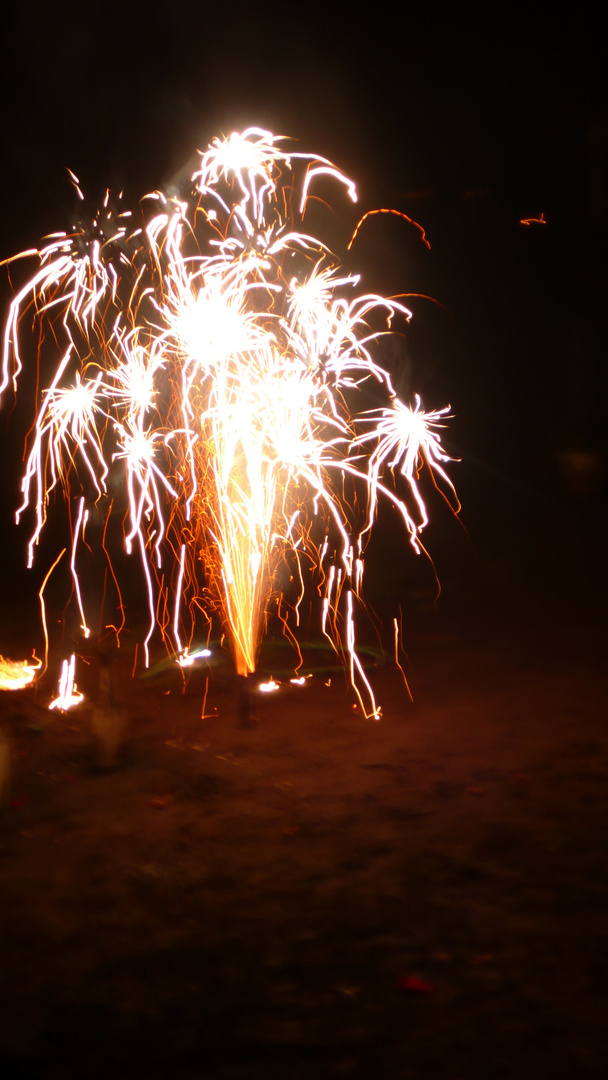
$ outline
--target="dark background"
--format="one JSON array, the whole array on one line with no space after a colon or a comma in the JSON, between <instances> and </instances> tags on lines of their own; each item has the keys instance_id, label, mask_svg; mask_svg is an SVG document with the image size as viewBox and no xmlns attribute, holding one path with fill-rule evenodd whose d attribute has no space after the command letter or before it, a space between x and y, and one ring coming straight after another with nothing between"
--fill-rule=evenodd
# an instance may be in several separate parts
<instances>
[{"instance_id":1,"label":"dark background","mask_svg":"<svg viewBox=\"0 0 608 1080\"><path fill-rule=\"evenodd\" d=\"M584 512L592 530L603 506L605 466L605 387L608 196L608 115L602 34L587 5L545 18L528 9L426 6L402 5L394 15L382 4L359 15L346 6L212 5L176 1L170 4L30 3L15 7L6 24L0 69L3 106L2 179L4 213L0 222L0 254L3 258L36 244L46 232L68 227L77 208L64 166L75 171L94 206L107 188L124 189L128 203L155 187L168 187L192 173L195 149L204 149L214 135L255 123L298 139L302 148L328 156L356 181L360 195L356 209L336 190L336 234L344 246L361 212L381 206L403 210L423 225L432 247L427 251L417 231L396 218L373 218L363 229L347 264L362 271L364 288L430 294L440 303L412 299L413 324L394 362L401 391L419 391L428 409L451 404L455 413L445 445L462 462L452 470L465 506L463 519L475 544L510 535L520 542L534 521L554 520L565 533ZM0 419L4 460L5 544L20 551L26 537L9 540L24 419L16 418L8 391ZM523 226L520 219L543 213L548 224ZM5 271L1 286L5 307L11 297ZM27 408L27 376L24 372L20 393Z\"/></svg>"}]
</instances>

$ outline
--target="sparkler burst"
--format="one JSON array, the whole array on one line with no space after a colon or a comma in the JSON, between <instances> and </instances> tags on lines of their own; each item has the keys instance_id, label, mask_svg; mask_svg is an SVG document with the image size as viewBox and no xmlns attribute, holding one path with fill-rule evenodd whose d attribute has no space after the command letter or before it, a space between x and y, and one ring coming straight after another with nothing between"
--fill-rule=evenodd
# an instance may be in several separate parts
<instances>
[{"instance_id":1,"label":"sparkler burst","mask_svg":"<svg viewBox=\"0 0 608 1080\"><path fill-rule=\"evenodd\" d=\"M28 565L32 565L54 489L60 488L69 502L73 536L70 568L84 628L87 603L78 585L78 560L91 510L109 518L116 475L122 474L127 501L123 532L126 553L139 554L150 616L143 644L146 659L155 628L179 663L186 663L198 619L220 618L239 676L254 672L268 616L277 610L292 641L310 572L319 601L322 630L345 661L366 716L380 714L355 646L355 603L360 597L364 551L380 498L392 502L416 551L427 516L418 481L423 463L432 471L457 509L439 433L448 411L424 412L418 397L412 407L397 397L389 373L373 358L379 338L411 315L397 299L357 292L359 277L346 273L323 242L303 230L308 200L319 179L335 182L355 201L355 185L328 160L284 148L284 139L258 127L213 140L193 177L194 191L185 201L155 192L142 199L138 215L114 211L108 194L102 211L70 232L53 234L41 249L15 257L37 258L39 267L13 299L5 326L0 393L16 383L23 367L25 314L52 325L52 334L40 334L42 354L62 354L37 405L37 417L27 442L19 518L33 509L34 524L28 546ZM120 584L111 566L121 608Z\"/></svg>"}]
</instances>

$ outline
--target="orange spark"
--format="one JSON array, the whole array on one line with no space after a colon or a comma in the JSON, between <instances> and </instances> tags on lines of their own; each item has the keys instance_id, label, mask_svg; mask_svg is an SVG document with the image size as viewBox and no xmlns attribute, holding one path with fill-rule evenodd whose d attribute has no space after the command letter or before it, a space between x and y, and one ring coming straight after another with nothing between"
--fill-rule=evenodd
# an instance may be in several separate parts
<instances>
[{"instance_id":1,"label":"orange spark","mask_svg":"<svg viewBox=\"0 0 608 1080\"><path fill-rule=\"evenodd\" d=\"M420 224L405 213L394 209L386 208L378 208L365 213L358 223L347 246L347 250L350 250L359 231L363 223L370 217L377 214L388 214L400 217L420 231L422 241L430 251L431 249L430 242L427 240L425 230Z\"/></svg>"},{"instance_id":2,"label":"orange spark","mask_svg":"<svg viewBox=\"0 0 608 1080\"><path fill-rule=\"evenodd\" d=\"M544 213L542 213L537 217L532 217L520 219L520 224L527 226L534 224L544 225L548 223L545 218Z\"/></svg>"}]
</instances>

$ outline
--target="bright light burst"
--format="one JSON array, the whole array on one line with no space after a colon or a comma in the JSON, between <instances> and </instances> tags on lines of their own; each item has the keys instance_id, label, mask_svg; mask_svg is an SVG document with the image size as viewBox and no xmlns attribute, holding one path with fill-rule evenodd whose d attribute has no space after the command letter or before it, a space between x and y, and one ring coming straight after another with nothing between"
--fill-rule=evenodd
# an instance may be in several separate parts
<instances>
[{"instance_id":1,"label":"bright light burst","mask_svg":"<svg viewBox=\"0 0 608 1080\"><path fill-rule=\"evenodd\" d=\"M139 217L112 211L108 194L102 212L69 233L54 234L41 249L15 258L36 257L40 267L14 297L5 328L0 392L16 381L23 367L25 314L52 325L52 334L39 334L44 355L62 350L28 440L18 519L31 508L35 521L28 549L30 566L48 515L50 494L59 484L77 518L72 547L72 577L82 609L77 573L78 555L90 509L109 518L116 475L122 470L126 494L124 545L140 555L149 609L145 656L156 627L180 665L191 663L196 620L219 615L240 676L254 672L268 615L277 610L291 639L310 572L319 599L321 628L345 662L366 715L380 715L356 649L353 599L360 600L364 548L381 497L394 504L415 550L427 518L418 480L423 463L441 480L447 496L455 500L438 431L449 410L426 413L397 399L389 373L373 358L379 338L411 315L397 299L354 293L360 278L345 272L324 243L302 230L308 200L318 178L337 182L354 201L355 185L326 159L282 148L285 140L257 127L214 141L200 157L193 194L184 202L156 191L142 200ZM73 696L73 668L66 664L64 693Z\"/></svg>"},{"instance_id":2,"label":"bright light burst","mask_svg":"<svg viewBox=\"0 0 608 1080\"><path fill-rule=\"evenodd\" d=\"M41 666L41 662L34 658L34 662L26 661L13 661L0 655L0 689L5 690L16 690L21 689L31 684L34 680Z\"/></svg>"},{"instance_id":3,"label":"bright light burst","mask_svg":"<svg viewBox=\"0 0 608 1080\"><path fill-rule=\"evenodd\" d=\"M50 710L57 709L63 712L80 703L83 699L83 695L78 689L74 680L75 666L75 654L72 654L69 661L64 659L60 678L57 697L52 700L49 705Z\"/></svg>"}]
</instances>

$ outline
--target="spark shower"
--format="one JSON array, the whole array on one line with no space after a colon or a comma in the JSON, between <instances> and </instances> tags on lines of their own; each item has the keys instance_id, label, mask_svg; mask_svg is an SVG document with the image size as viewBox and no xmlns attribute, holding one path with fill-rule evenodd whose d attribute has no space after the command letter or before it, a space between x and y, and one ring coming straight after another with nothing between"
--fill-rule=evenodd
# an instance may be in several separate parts
<instances>
[{"instance_id":1,"label":"spark shower","mask_svg":"<svg viewBox=\"0 0 608 1080\"><path fill-rule=\"evenodd\" d=\"M151 192L133 214L108 192L101 210L70 230L47 236L42 247L13 257L35 261L36 270L14 296L5 325L0 393L17 384L26 359L26 334L38 345L38 385L16 519L32 521L26 560L31 567L44 528L58 501L68 510L71 539L52 566L69 559L70 593L85 638L92 620L119 640L127 614L106 537L118 481L124 489L123 540L126 554L139 559L149 618L141 645L145 664L155 631L178 662L188 663L198 622L207 630L218 617L240 676L254 672L268 616L276 612L296 649L302 601L308 589L316 599L321 630L346 665L365 715L380 715L355 644L356 609L361 605L365 550L381 499L392 505L415 552L424 551L419 537L428 519L419 483L420 469L426 465L454 507L458 507L439 433L450 408L424 412L419 398L401 402L378 356L380 338L402 330L411 313L398 299L358 291L360 277L346 271L325 243L305 230L308 203L334 185L339 197L356 201L356 185L327 159L285 147L286 140L256 126L215 140L201 156L188 199ZM91 514L106 524L98 535L115 601L112 615L92 612L79 575L79 558L89 539ZM69 174L79 199L83 199L76 176Z\"/></svg>"}]
</instances>

